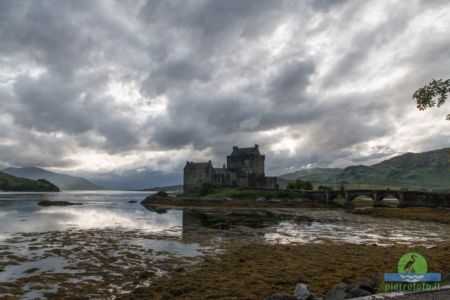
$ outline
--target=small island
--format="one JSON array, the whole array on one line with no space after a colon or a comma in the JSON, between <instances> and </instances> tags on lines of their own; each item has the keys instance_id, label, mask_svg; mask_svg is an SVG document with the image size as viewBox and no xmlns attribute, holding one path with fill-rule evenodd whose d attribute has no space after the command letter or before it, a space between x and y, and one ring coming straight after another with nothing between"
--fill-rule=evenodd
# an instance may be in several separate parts
<instances>
[{"instance_id":1,"label":"small island","mask_svg":"<svg viewBox=\"0 0 450 300\"><path fill-rule=\"evenodd\" d=\"M5 191L31 192L58 192L60 191L58 187L52 183L44 179L33 180L14 176L7 174L3 172L0 172L0 190Z\"/></svg>"},{"instance_id":2,"label":"small island","mask_svg":"<svg viewBox=\"0 0 450 300\"><path fill-rule=\"evenodd\" d=\"M83 205L80 203L75 203L67 201L56 201L44 200L39 202L38 205L46 207L53 206L66 206L79 205Z\"/></svg>"}]
</instances>

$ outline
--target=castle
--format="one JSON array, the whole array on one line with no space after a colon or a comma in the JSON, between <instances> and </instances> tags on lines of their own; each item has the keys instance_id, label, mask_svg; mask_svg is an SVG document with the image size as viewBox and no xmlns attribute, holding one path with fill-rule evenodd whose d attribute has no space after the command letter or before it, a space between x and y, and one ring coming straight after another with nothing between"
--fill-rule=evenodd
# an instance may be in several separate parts
<instances>
[{"instance_id":1,"label":"castle","mask_svg":"<svg viewBox=\"0 0 450 300\"><path fill-rule=\"evenodd\" d=\"M241 148L234 146L231 154L227 158L227 166L223 165L223 168L214 168L211 161L198 163L191 162L187 162L184 168L184 182L183 184L184 192L192 191L201 186L202 182L209 182L224 186L246 187L250 188L273 189L277 189L277 182L276 177L266 177L264 171L264 166L265 156L260 153L258 145L248 148Z\"/></svg>"}]
</instances>

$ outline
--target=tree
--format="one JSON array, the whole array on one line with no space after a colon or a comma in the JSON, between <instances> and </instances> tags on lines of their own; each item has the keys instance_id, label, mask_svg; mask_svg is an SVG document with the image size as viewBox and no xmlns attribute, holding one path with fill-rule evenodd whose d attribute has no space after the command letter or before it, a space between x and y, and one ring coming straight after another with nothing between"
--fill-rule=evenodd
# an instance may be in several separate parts
<instances>
[{"instance_id":1,"label":"tree","mask_svg":"<svg viewBox=\"0 0 450 300\"><path fill-rule=\"evenodd\" d=\"M331 187L323 185L319 185L318 187L318 191L331 191L332 189Z\"/></svg>"},{"instance_id":2,"label":"tree","mask_svg":"<svg viewBox=\"0 0 450 300\"><path fill-rule=\"evenodd\" d=\"M430 83L419 89L414 93L413 98L417 103L417 108L422 111L435 106L439 107L445 103L450 92L450 79L445 80L441 79L437 80L433 79ZM450 113L446 119L450 121Z\"/></svg>"},{"instance_id":3,"label":"tree","mask_svg":"<svg viewBox=\"0 0 450 300\"><path fill-rule=\"evenodd\" d=\"M311 182L309 181L296 180L295 182L289 182L287 186L288 189L301 190L313 190L313 186Z\"/></svg>"},{"instance_id":4,"label":"tree","mask_svg":"<svg viewBox=\"0 0 450 300\"><path fill-rule=\"evenodd\" d=\"M313 190L313 184L309 181L305 181L303 185L303 189L306 190Z\"/></svg>"}]
</instances>

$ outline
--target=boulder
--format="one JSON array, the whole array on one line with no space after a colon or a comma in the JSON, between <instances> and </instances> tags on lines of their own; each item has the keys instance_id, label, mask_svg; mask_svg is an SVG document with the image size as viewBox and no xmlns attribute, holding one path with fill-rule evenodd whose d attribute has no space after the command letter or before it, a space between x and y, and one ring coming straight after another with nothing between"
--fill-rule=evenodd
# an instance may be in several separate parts
<instances>
[{"instance_id":1,"label":"boulder","mask_svg":"<svg viewBox=\"0 0 450 300\"><path fill-rule=\"evenodd\" d=\"M365 283L361 283L363 284L360 284L358 288L361 289L365 290L371 293L371 294L375 294L376 292L376 288Z\"/></svg>"},{"instance_id":2,"label":"boulder","mask_svg":"<svg viewBox=\"0 0 450 300\"><path fill-rule=\"evenodd\" d=\"M295 296L297 300L307 300L312 298L312 296L308 289L308 287L306 284L300 283L298 284L297 284L294 292L294 296Z\"/></svg>"},{"instance_id":3,"label":"boulder","mask_svg":"<svg viewBox=\"0 0 450 300\"><path fill-rule=\"evenodd\" d=\"M348 291L353 297L361 297L373 295L374 294L364 289L362 289L358 287L359 288L353 288Z\"/></svg>"},{"instance_id":4,"label":"boulder","mask_svg":"<svg viewBox=\"0 0 450 300\"><path fill-rule=\"evenodd\" d=\"M360 284L359 287L354 287L347 283L343 282L333 287L325 296L325 300L338 300L349 299L353 298L369 296L375 294L375 287L373 282L368 282Z\"/></svg>"},{"instance_id":5,"label":"boulder","mask_svg":"<svg viewBox=\"0 0 450 300\"><path fill-rule=\"evenodd\" d=\"M375 295L380 284L380 281L378 277L377 276L373 276L372 278L365 281L360 284L358 288L363 289Z\"/></svg>"},{"instance_id":6,"label":"boulder","mask_svg":"<svg viewBox=\"0 0 450 300\"><path fill-rule=\"evenodd\" d=\"M342 282L332 288L325 296L325 300L342 300L352 298L352 294L348 292L351 288L352 290L352 286L346 283Z\"/></svg>"}]
</instances>

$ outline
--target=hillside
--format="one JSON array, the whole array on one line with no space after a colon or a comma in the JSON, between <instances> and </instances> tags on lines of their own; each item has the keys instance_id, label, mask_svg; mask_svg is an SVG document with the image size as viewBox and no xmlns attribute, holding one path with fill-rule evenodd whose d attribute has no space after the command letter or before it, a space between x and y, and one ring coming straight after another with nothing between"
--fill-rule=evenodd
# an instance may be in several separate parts
<instances>
[{"instance_id":1,"label":"hillside","mask_svg":"<svg viewBox=\"0 0 450 300\"><path fill-rule=\"evenodd\" d=\"M362 187L366 186L417 189L424 189L445 191L450 190L450 148L443 149L419 153L407 153L392 158L371 166L350 166L344 169L331 169L323 168L300 170L296 172L279 176L282 180L295 180L295 179L308 180L317 183L334 184L335 178L338 183L344 182L346 185Z\"/></svg>"},{"instance_id":2,"label":"hillside","mask_svg":"<svg viewBox=\"0 0 450 300\"><path fill-rule=\"evenodd\" d=\"M80 177L76 177L68 175L51 172L41 168L33 167L24 167L20 168L8 168L1 171L3 172L17 177L21 177L35 180L40 179L45 179L53 183L57 186L62 190L99 190L103 188L96 185L86 179Z\"/></svg>"},{"instance_id":3,"label":"hillside","mask_svg":"<svg viewBox=\"0 0 450 300\"><path fill-rule=\"evenodd\" d=\"M335 168L308 168L310 169L305 169L290 173L279 176L277 177L286 180L294 180L298 179L302 180L306 180L314 182L329 182L334 181L335 177L341 173L343 169Z\"/></svg>"},{"instance_id":4,"label":"hillside","mask_svg":"<svg viewBox=\"0 0 450 300\"><path fill-rule=\"evenodd\" d=\"M16 177L2 172L0 172L0 190L5 191L15 191L38 192L59 192L59 188L50 182L44 179L33 180L29 179Z\"/></svg>"}]
</instances>

